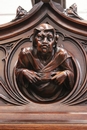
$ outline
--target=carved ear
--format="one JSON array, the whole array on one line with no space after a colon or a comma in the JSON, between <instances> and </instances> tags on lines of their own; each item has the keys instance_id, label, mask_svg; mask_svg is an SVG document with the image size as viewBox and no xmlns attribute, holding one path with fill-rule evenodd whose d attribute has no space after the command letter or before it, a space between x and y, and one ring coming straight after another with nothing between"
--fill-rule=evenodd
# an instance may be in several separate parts
<instances>
[{"instance_id":1,"label":"carved ear","mask_svg":"<svg viewBox=\"0 0 87 130\"><path fill-rule=\"evenodd\" d=\"M54 38L55 43L54 41L55 45L54 43L53 47L55 50L56 51L58 39L59 39L59 35L55 33Z\"/></svg>"},{"instance_id":2,"label":"carved ear","mask_svg":"<svg viewBox=\"0 0 87 130\"><path fill-rule=\"evenodd\" d=\"M55 42L57 42L59 38L59 35L57 34L55 34Z\"/></svg>"},{"instance_id":3,"label":"carved ear","mask_svg":"<svg viewBox=\"0 0 87 130\"><path fill-rule=\"evenodd\" d=\"M57 44L59 37L59 35L57 34L55 34L55 43Z\"/></svg>"}]
</instances>

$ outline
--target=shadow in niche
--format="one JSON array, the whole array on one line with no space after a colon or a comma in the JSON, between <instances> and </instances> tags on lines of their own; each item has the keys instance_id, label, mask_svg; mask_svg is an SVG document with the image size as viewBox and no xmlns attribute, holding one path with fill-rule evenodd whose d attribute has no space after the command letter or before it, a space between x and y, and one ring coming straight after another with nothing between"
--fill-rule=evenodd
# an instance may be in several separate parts
<instances>
[{"instance_id":1,"label":"shadow in niche","mask_svg":"<svg viewBox=\"0 0 87 130\"><path fill-rule=\"evenodd\" d=\"M19 54L16 66L15 65L14 72L15 76L14 83L17 83L16 87L15 87L19 92L20 93L29 100L39 103L50 103L59 101L63 99L71 92L75 90L76 83L78 82L79 72L78 74L76 73L80 71L77 71L78 68L73 56L65 49L61 47L57 46L58 42L59 36L55 31L54 27L49 24L45 23L43 23L34 29L34 33L32 41L32 47L26 47L22 48Z\"/></svg>"},{"instance_id":2,"label":"shadow in niche","mask_svg":"<svg viewBox=\"0 0 87 130\"><path fill-rule=\"evenodd\" d=\"M39 95L41 94L37 92L35 93L35 84L34 86L28 82L28 81L24 76L23 78L25 82L25 83L24 87L23 85L20 86L19 82L16 77L15 73L16 67L16 65L15 65L13 73L14 81L14 85L16 89L17 92L21 94L21 96L25 97L27 100L37 103L44 104L57 102L63 100L71 94L72 96L72 91L73 93L76 89L79 79L79 75L78 66L74 57L72 58L72 62L74 70L74 84L72 88L72 89L67 90L66 88L70 87L69 86L63 87L63 89L60 94L60 92L56 94L59 94L60 95L55 97L53 94L53 97L48 97L50 96L46 97L45 98L45 94L42 98L41 96L43 95ZM31 93L31 88L34 92L34 94L32 91ZM56 86L54 85L53 85L54 87ZM39 88L39 83L38 86ZM59 91L58 89L57 91ZM39 100L40 99L42 100Z\"/></svg>"}]
</instances>

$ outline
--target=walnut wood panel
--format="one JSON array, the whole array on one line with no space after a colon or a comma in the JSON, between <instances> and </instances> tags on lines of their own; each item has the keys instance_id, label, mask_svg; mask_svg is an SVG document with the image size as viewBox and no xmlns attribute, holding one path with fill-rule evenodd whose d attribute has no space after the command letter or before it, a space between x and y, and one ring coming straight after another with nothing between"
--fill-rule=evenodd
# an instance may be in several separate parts
<instances>
[{"instance_id":1,"label":"walnut wood panel","mask_svg":"<svg viewBox=\"0 0 87 130\"><path fill-rule=\"evenodd\" d=\"M69 17L64 14L64 11L62 7L58 4L51 0L47 3L41 1L37 4L34 6L32 10L26 13L25 12L23 8L18 9L19 16L17 13L18 17L10 22L6 24L2 25L0 25L0 32L1 30L0 37L0 120L1 126L0 124L0 129L4 128L5 129L44 129L54 129L54 128L59 130L64 129L64 130L69 129L71 130L79 128L80 129L85 129L87 128L86 123L87 125L87 21L82 20ZM27 92L23 93L22 89L20 89L17 83L15 73L15 67L18 60L18 57L20 52L22 48L28 48L26 47L32 48L32 46L34 31L39 25L44 24L44 23L51 26L55 31L56 35L60 36L59 37L57 45L58 48L62 48L62 50L67 50L63 52L68 52L68 56L66 57L72 57L72 63L74 67L74 84L72 90L66 95L62 98L59 98L59 99L52 102L45 103L41 102L38 102L38 103L26 96ZM76 125L78 124L83 124L81 125Z\"/></svg>"},{"instance_id":2,"label":"walnut wood panel","mask_svg":"<svg viewBox=\"0 0 87 130\"><path fill-rule=\"evenodd\" d=\"M9 124L11 125L5 124L4 125L0 125L0 130L4 129L5 130L27 130L25 129L30 130L54 130L52 129L59 130L79 130L77 129L82 130L86 130L87 129L87 125L83 124L75 124L77 125L73 124L68 125L70 124L48 124L50 125L44 124L25 124L27 125L23 124L13 124L15 125L11 124L13 125Z\"/></svg>"}]
</instances>

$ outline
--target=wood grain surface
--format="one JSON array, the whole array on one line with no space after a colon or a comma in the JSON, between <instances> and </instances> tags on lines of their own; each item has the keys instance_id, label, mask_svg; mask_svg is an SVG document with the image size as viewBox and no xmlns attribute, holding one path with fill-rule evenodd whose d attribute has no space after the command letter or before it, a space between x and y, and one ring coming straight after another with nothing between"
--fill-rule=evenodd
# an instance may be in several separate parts
<instances>
[{"instance_id":1,"label":"wood grain surface","mask_svg":"<svg viewBox=\"0 0 87 130\"><path fill-rule=\"evenodd\" d=\"M87 130L87 125L85 124L8 124L10 125L6 124L1 124L0 126L0 130Z\"/></svg>"}]
</instances>

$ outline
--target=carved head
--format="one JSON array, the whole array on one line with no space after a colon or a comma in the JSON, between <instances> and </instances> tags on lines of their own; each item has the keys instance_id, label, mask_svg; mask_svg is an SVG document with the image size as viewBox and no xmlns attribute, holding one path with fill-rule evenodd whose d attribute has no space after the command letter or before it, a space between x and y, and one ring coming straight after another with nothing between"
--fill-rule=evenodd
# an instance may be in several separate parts
<instances>
[{"instance_id":1,"label":"carved head","mask_svg":"<svg viewBox=\"0 0 87 130\"><path fill-rule=\"evenodd\" d=\"M37 49L37 51L38 51L45 54L53 51L56 51L57 46L58 36L56 34L54 27L46 23L44 23L38 26L38 27L34 29L34 34L33 43L33 47Z\"/></svg>"}]
</instances>

